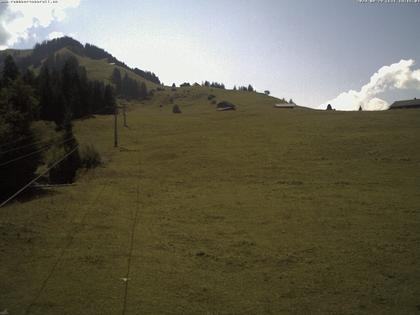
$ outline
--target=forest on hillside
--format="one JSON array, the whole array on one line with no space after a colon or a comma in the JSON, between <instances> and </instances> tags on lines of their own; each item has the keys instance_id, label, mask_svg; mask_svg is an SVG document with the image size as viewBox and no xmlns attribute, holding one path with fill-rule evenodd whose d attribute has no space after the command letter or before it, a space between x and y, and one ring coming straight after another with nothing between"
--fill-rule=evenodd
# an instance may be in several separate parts
<instances>
[{"instance_id":1,"label":"forest on hillside","mask_svg":"<svg viewBox=\"0 0 420 315\"><path fill-rule=\"evenodd\" d=\"M100 81L88 81L85 68L79 65L76 58L69 58L63 61L59 58L51 59L44 63L38 76L30 68L21 73L14 60L10 55L4 59L3 72L0 84L0 166L2 173L0 181L0 195L7 195L21 187L34 177L36 171L40 165L45 164L51 166L57 158L68 155L66 159L50 172L49 177L50 182L68 183L74 179L76 171L81 165L77 142L73 135L72 126L72 120L77 118L86 117L100 113L113 113L116 109L115 88ZM38 139L32 128L32 123L37 120L52 121L55 125L56 136L52 142L45 139ZM43 154L53 147L56 149L49 161L43 161Z\"/></svg>"},{"instance_id":2,"label":"forest on hillside","mask_svg":"<svg viewBox=\"0 0 420 315\"><path fill-rule=\"evenodd\" d=\"M126 70L130 70L141 77L156 84L161 84L160 80L153 72L141 70L137 68L131 68L103 49L91 44L87 43L84 45L72 38L67 36L58 38L42 42L35 45L30 54L23 56L17 60L17 64L20 69L25 69L31 66L36 68L42 65L44 61L52 56L61 49L66 48L70 50L77 55L90 58L95 60L104 59L109 63L111 63L121 67ZM1 54L0 56L0 62L1 60Z\"/></svg>"}]
</instances>

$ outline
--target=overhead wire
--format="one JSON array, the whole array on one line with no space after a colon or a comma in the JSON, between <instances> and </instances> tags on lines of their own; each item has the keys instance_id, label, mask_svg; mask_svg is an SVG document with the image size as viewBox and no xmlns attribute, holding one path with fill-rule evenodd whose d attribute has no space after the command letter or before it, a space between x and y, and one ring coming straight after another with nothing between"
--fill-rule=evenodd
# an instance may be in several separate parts
<instances>
[{"instance_id":1,"label":"overhead wire","mask_svg":"<svg viewBox=\"0 0 420 315\"><path fill-rule=\"evenodd\" d=\"M56 136L49 139L46 139L33 142L17 147L12 148L5 151L1 151L0 149L0 155L16 151L24 148L33 146L46 142L51 142L61 137L61 135L56 135Z\"/></svg>"},{"instance_id":2,"label":"overhead wire","mask_svg":"<svg viewBox=\"0 0 420 315\"><path fill-rule=\"evenodd\" d=\"M39 179L60 163L66 158L78 149L79 145L76 145L75 147L61 158L59 159L51 166L46 170L32 180L16 192L6 200L0 204L0 208L1 208L21 193Z\"/></svg>"},{"instance_id":3,"label":"overhead wire","mask_svg":"<svg viewBox=\"0 0 420 315\"><path fill-rule=\"evenodd\" d=\"M4 166L12 163L25 158L36 154L44 151L50 148L52 144L49 144L37 150L27 154L17 157L2 163L0 163L0 167L2 167ZM73 137L71 137L57 144L60 145L70 141L71 140L75 138Z\"/></svg>"}]
</instances>

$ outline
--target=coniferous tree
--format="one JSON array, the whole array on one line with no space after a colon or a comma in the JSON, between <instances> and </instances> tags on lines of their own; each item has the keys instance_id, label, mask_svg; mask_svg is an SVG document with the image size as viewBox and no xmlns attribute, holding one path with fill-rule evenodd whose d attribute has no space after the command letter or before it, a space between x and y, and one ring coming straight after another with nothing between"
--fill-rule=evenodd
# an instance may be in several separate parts
<instances>
[{"instance_id":1,"label":"coniferous tree","mask_svg":"<svg viewBox=\"0 0 420 315\"><path fill-rule=\"evenodd\" d=\"M34 88L36 87L37 80L36 79L35 73L31 70L30 69L26 69L22 77L24 83Z\"/></svg>"},{"instance_id":2,"label":"coniferous tree","mask_svg":"<svg viewBox=\"0 0 420 315\"><path fill-rule=\"evenodd\" d=\"M46 120L53 120L53 107L52 88L52 84L49 70L47 66L42 66L40 73L38 80L39 80L39 89L41 109L41 119Z\"/></svg>"},{"instance_id":3,"label":"coniferous tree","mask_svg":"<svg viewBox=\"0 0 420 315\"><path fill-rule=\"evenodd\" d=\"M19 74L19 71L17 66L12 56L11 55L7 55L4 61L3 71L2 82L4 86L7 86L17 78Z\"/></svg>"},{"instance_id":4,"label":"coniferous tree","mask_svg":"<svg viewBox=\"0 0 420 315\"><path fill-rule=\"evenodd\" d=\"M112 83L114 83L115 84L116 92L117 95L120 95L121 91L121 87L122 83L121 73L118 68L114 68L111 78Z\"/></svg>"},{"instance_id":5,"label":"coniferous tree","mask_svg":"<svg viewBox=\"0 0 420 315\"><path fill-rule=\"evenodd\" d=\"M143 82L141 82L139 87L139 91L140 95L139 95L141 99L145 99L148 95L147 87L145 83Z\"/></svg>"},{"instance_id":6,"label":"coniferous tree","mask_svg":"<svg viewBox=\"0 0 420 315\"><path fill-rule=\"evenodd\" d=\"M114 91L110 85L108 85L105 87L104 94L104 102L105 108L109 109L113 111L114 111L116 107L116 103Z\"/></svg>"},{"instance_id":7,"label":"coniferous tree","mask_svg":"<svg viewBox=\"0 0 420 315\"><path fill-rule=\"evenodd\" d=\"M35 92L33 88L29 85L25 84L21 78L17 78L16 80L12 81L9 85L8 91L9 95L9 101L12 105L14 110L18 111L24 115L26 120L31 121L35 120L39 118L39 105L38 101L35 96Z\"/></svg>"},{"instance_id":8,"label":"coniferous tree","mask_svg":"<svg viewBox=\"0 0 420 315\"><path fill-rule=\"evenodd\" d=\"M59 130L62 126L64 121L65 115L66 110L68 110L67 106L66 99L63 92L63 81L61 73L57 70L53 70L51 73L51 89L50 93L51 97L51 111L50 109L51 120L55 122Z\"/></svg>"},{"instance_id":9,"label":"coniferous tree","mask_svg":"<svg viewBox=\"0 0 420 315\"><path fill-rule=\"evenodd\" d=\"M33 89L19 78L8 82L8 87L3 87L0 91L0 141L2 154L0 156L0 163L11 161L13 162L9 164L0 166L0 199L3 200L18 189L29 182L33 178L40 161L40 154L35 152L39 149L36 144L36 139L31 129L31 124L33 120L37 115L37 101ZM31 155L19 160L14 161L12 160L29 154Z\"/></svg>"},{"instance_id":10,"label":"coniferous tree","mask_svg":"<svg viewBox=\"0 0 420 315\"><path fill-rule=\"evenodd\" d=\"M103 82L98 81L94 81L93 83L93 87L91 93L91 97L93 112L91 113L102 113L104 110L105 105L104 104L104 92L105 88Z\"/></svg>"},{"instance_id":11,"label":"coniferous tree","mask_svg":"<svg viewBox=\"0 0 420 315\"><path fill-rule=\"evenodd\" d=\"M62 144L62 150L58 150L62 156L69 154L61 163L51 169L49 173L49 178L51 183L59 184L63 184L72 183L76 176L77 171L81 166L81 161L79 152L78 147L78 143L74 136L72 128L71 117L71 113L67 111L64 118L62 126L63 131ZM55 162L53 159L50 163L51 164ZM53 165L49 165L50 167Z\"/></svg>"}]
</instances>

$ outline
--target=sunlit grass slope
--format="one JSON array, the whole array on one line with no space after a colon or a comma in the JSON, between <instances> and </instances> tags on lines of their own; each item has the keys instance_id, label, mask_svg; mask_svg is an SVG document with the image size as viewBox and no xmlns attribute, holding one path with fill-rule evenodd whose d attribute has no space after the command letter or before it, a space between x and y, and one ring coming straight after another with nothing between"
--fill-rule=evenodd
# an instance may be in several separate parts
<instances>
[{"instance_id":1,"label":"sunlit grass slope","mask_svg":"<svg viewBox=\"0 0 420 315\"><path fill-rule=\"evenodd\" d=\"M358 112L321 112L301 109L285 110L272 108L275 99L252 93L186 88L173 92L167 88L150 101L139 104L129 104L127 117L129 128L123 128L119 117L120 148L113 149L113 116L101 116L75 123L75 132L80 144L93 143L102 154L105 164L94 171L81 174L75 186L51 190L30 201L13 204L0 210L0 311L6 308L12 314L73 314L121 314L126 302L126 314L413 314L420 309L420 209L420 111ZM207 98L209 93L237 104L238 111L218 112ZM179 104L183 114L172 114L171 104ZM129 280L124 282L130 261Z\"/></svg>"},{"instance_id":2,"label":"sunlit grass slope","mask_svg":"<svg viewBox=\"0 0 420 315\"><path fill-rule=\"evenodd\" d=\"M80 65L86 68L87 73L90 80L94 80L103 81L108 84L111 83L111 75L115 68L119 69L123 77L127 73L128 77L136 80L140 83L141 82L145 82L148 89L150 90L156 88L156 84L139 76L132 71L111 63L109 63L107 59L94 59L79 55L67 48L63 48L55 53L65 57L72 56L77 58Z\"/></svg>"}]
</instances>

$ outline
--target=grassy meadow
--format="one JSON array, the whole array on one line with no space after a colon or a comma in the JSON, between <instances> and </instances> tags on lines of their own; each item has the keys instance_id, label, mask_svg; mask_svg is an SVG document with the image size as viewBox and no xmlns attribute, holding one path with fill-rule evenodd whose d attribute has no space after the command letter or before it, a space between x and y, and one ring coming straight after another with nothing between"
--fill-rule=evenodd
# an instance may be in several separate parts
<instances>
[{"instance_id":1,"label":"grassy meadow","mask_svg":"<svg viewBox=\"0 0 420 315\"><path fill-rule=\"evenodd\" d=\"M76 185L46 190L35 197L10 204L0 210L0 312L7 308L9 314L315 314L419 314L420 305L420 110L375 112L331 112L300 109L276 109L271 106L277 100L261 94L197 88L165 89L149 101L127 104L128 129L123 127L119 116L119 148L113 148L113 116L103 116L75 122L75 134L80 144L95 144L105 163L95 170L80 173ZM218 101L226 99L238 105L237 111L217 112L207 97L213 93ZM183 114L172 114L172 104L179 104Z\"/></svg>"}]
</instances>

